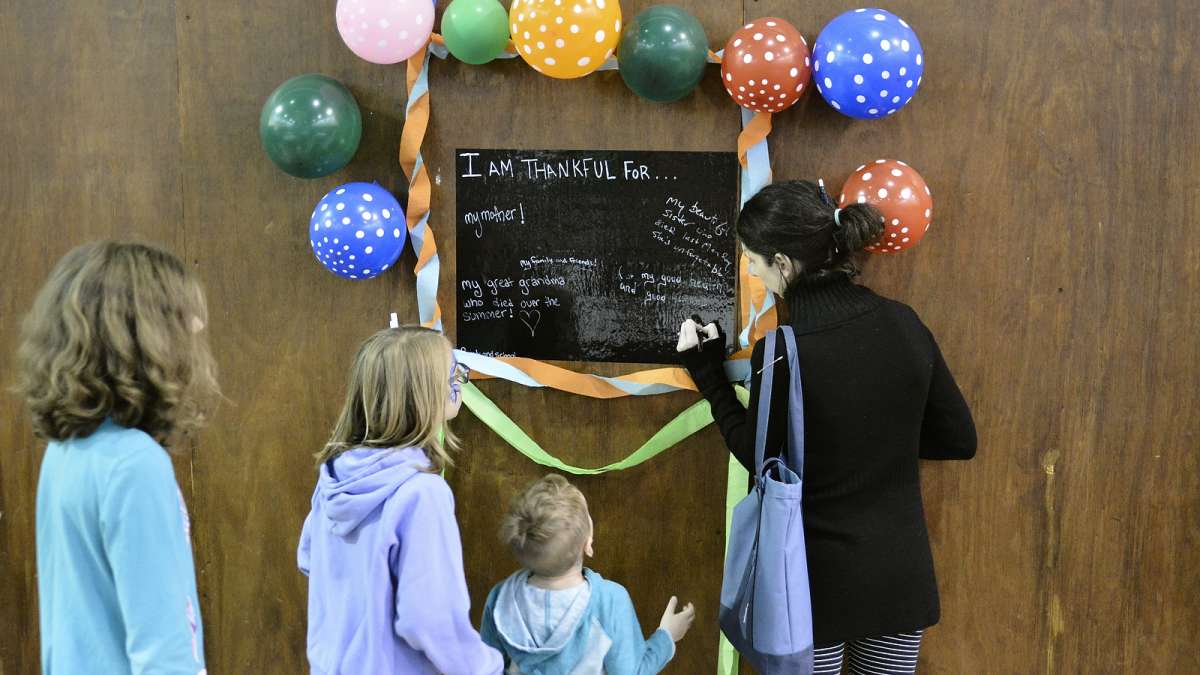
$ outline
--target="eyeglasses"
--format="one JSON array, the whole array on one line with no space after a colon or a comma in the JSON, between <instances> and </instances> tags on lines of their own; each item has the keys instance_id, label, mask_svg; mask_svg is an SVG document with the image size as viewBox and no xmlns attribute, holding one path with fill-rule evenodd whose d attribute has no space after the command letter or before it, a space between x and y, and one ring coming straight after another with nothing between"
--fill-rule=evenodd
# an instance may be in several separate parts
<instances>
[{"instance_id":1,"label":"eyeglasses","mask_svg":"<svg viewBox=\"0 0 1200 675\"><path fill-rule=\"evenodd\" d=\"M451 383L460 385L468 383L470 379L471 369L467 366L456 363L451 378Z\"/></svg>"}]
</instances>

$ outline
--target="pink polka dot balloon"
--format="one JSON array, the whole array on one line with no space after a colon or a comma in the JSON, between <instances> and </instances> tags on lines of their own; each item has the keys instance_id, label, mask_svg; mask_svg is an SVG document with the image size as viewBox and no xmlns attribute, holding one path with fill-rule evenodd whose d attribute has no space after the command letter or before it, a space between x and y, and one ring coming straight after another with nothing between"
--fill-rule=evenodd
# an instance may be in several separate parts
<instances>
[{"instance_id":1,"label":"pink polka dot balloon","mask_svg":"<svg viewBox=\"0 0 1200 675\"><path fill-rule=\"evenodd\" d=\"M881 159L861 166L846 180L838 201L841 207L854 203L869 203L878 209L884 218L885 228L881 238L866 247L866 251L880 254L897 253L915 246L921 241L931 224L933 203L931 193L924 179L916 170L899 160Z\"/></svg>"},{"instance_id":2,"label":"pink polka dot balloon","mask_svg":"<svg viewBox=\"0 0 1200 675\"><path fill-rule=\"evenodd\" d=\"M756 112L778 113L794 105L805 90L810 80L811 56L805 39L793 25L781 18L765 17L747 24L733 34L725 46L722 62L722 81L729 95L741 106Z\"/></svg>"},{"instance_id":3,"label":"pink polka dot balloon","mask_svg":"<svg viewBox=\"0 0 1200 675\"><path fill-rule=\"evenodd\" d=\"M370 62L380 64L393 64L407 59L417 53L429 41L434 21L434 9L429 0L338 0L336 10L336 21L339 32L346 45L358 56Z\"/></svg>"}]
</instances>

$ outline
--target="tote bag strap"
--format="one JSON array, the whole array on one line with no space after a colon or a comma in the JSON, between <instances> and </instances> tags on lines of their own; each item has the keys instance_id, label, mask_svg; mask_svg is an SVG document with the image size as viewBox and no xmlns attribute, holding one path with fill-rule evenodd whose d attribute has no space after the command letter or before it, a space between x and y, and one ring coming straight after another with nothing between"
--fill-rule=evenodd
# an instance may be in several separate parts
<instances>
[{"instance_id":1,"label":"tote bag strap","mask_svg":"<svg viewBox=\"0 0 1200 675\"><path fill-rule=\"evenodd\" d=\"M783 334L788 363L790 378L788 392L788 424L786 464L802 480L805 453L803 393L796 338L792 327L784 325L764 336L764 363L758 391L759 396L756 420L755 449L755 475L762 475L766 452L766 440L772 400L777 346L777 334Z\"/></svg>"},{"instance_id":2,"label":"tote bag strap","mask_svg":"<svg viewBox=\"0 0 1200 675\"><path fill-rule=\"evenodd\" d=\"M773 389L774 369L776 342L776 331L770 331L764 337L764 352L763 365L758 391L759 396L756 420L755 441L755 479L757 483L760 479L765 458L765 449Z\"/></svg>"},{"instance_id":3,"label":"tote bag strap","mask_svg":"<svg viewBox=\"0 0 1200 675\"><path fill-rule=\"evenodd\" d=\"M788 434L788 465L802 480L805 455L804 412L802 382L796 339L792 327L784 325L779 329L783 334L788 354L790 381L788 396L789 419Z\"/></svg>"}]
</instances>

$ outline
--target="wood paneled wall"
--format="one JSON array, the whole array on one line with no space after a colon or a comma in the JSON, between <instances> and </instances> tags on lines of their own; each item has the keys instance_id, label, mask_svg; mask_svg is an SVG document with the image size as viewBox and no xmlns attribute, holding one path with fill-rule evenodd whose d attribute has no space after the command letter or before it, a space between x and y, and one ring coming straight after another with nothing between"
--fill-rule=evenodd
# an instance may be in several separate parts
<instances>
[{"instance_id":1,"label":"wood paneled wall","mask_svg":"<svg viewBox=\"0 0 1200 675\"><path fill-rule=\"evenodd\" d=\"M924 496L943 599L943 623L927 634L922 673L1199 673L1200 471L1198 460L1200 334L1200 62L1192 46L1200 21L1189 3L1156 0L970 3L900 0L886 5L918 28L929 60L922 88L910 107L886 121L861 122L838 116L813 93L776 120L770 148L776 178L824 177L834 186L865 160L894 156L919 168L935 192L935 226L913 253L873 261L864 283L912 305L933 329L977 416L981 449L973 462L923 465ZM314 481L310 455L324 440L340 402L346 365L359 339L384 324L389 311L416 320L411 253L397 270L366 284L337 280L310 260L305 215L325 190L348 180L373 180L400 192L405 182L394 157L404 116L404 68L367 65L341 46L333 20L333 3L290 0L54 3L14 0L0 6L0 257L0 369L8 385L20 318L55 260L75 244L102 237L140 238L164 244L196 266L209 292L211 336L229 402L175 464L190 505L210 673L303 673L306 582L295 569L294 549ZM435 182L432 226L442 245L443 290L454 280L452 151L457 147L733 150L739 119L713 68L693 97L668 107L641 101L611 71L576 81L551 81L512 61L477 67L437 61L431 72L433 114L424 154ZM719 435L712 429L631 472L576 480L588 496L597 525L595 568L629 587L648 632L672 593L698 603L699 618L670 672L709 673L715 661L725 459ZM0 675L35 672L38 663L34 498L40 454L20 401L4 390L0 409ZM271 89L291 75L316 71L346 82L364 110L360 153L345 171L315 182L291 179L265 160L256 138L258 109ZM696 396L600 401L488 381L482 389L538 440L566 461L593 467L625 455ZM453 474L476 618L486 590L514 566L494 538L499 516L511 493L542 472L465 413L457 426L467 445ZM810 38L849 4L759 0L740 3L688 1L716 49L741 22L770 13L790 19ZM574 364L607 375L625 367ZM651 4L626 0L626 18Z\"/></svg>"}]
</instances>

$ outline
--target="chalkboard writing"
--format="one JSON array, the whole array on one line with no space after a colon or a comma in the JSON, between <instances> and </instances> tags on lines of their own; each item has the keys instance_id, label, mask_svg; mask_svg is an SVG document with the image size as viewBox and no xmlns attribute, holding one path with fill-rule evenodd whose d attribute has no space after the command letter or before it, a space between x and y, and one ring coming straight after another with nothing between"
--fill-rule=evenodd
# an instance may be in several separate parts
<instances>
[{"instance_id":1,"label":"chalkboard writing","mask_svg":"<svg viewBox=\"0 0 1200 675\"><path fill-rule=\"evenodd\" d=\"M574 151L462 149L456 151L457 282L457 339L461 349L493 355L510 355L552 360L674 363L674 346L680 320L693 314L721 322L727 333L734 333L736 249L733 226L737 200L737 161L734 153Z\"/></svg>"}]
</instances>

